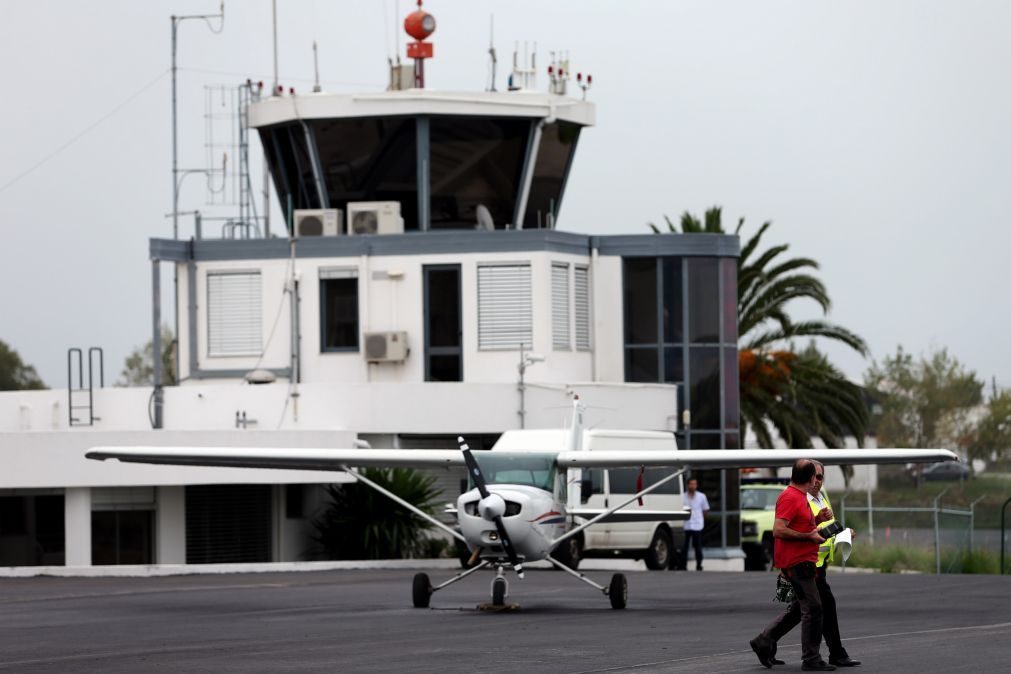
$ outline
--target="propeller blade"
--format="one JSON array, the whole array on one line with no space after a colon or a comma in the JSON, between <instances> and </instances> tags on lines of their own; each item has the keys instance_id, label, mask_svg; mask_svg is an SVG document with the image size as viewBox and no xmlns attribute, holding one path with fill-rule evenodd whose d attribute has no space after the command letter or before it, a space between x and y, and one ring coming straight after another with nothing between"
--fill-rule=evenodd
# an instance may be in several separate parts
<instances>
[{"instance_id":1,"label":"propeller blade","mask_svg":"<svg viewBox=\"0 0 1011 674\"><path fill-rule=\"evenodd\" d=\"M469 472L472 476L482 498L486 498L490 495L484 477L476 460L473 455L471 450L462 437L458 437L458 442L466 463ZM509 537L502 517L500 515L493 518L501 542L510 563L520 578L524 577L523 568Z\"/></svg>"},{"instance_id":2,"label":"propeller blade","mask_svg":"<svg viewBox=\"0 0 1011 674\"><path fill-rule=\"evenodd\" d=\"M471 475L477 487L482 498L486 498L489 494L486 483L476 460L472 455L472 451L464 441L462 437L458 437L458 443L463 454L468 471Z\"/></svg>"}]
</instances>

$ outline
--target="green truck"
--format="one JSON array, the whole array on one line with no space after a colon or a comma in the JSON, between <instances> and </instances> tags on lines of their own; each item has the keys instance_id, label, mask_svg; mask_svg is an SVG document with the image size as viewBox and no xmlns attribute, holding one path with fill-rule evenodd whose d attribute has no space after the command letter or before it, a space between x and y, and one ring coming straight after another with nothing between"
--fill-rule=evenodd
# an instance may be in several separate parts
<instances>
[{"instance_id":1,"label":"green truck","mask_svg":"<svg viewBox=\"0 0 1011 674\"><path fill-rule=\"evenodd\" d=\"M778 497L789 482L787 478L753 478L745 477L741 479L740 496L741 520L741 540L742 548L746 556L745 563L745 570L765 570L771 567L773 558L773 537L772 532L775 516L775 508Z\"/></svg>"}]
</instances>

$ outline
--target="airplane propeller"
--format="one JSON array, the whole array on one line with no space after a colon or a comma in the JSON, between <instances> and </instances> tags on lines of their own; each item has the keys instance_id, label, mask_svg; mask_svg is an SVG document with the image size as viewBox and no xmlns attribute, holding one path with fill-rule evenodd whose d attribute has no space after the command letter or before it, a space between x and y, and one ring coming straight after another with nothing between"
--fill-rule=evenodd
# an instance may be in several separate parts
<instances>
[{"instance_id":1,"label":"airplane propeller","mask_svg":"<svg viewBox=\"0 0 1011 674\"><path fill-rule=\"evenodd\" d=\"M481 496L478 506L478 511L484 519L495 523L499 538L511 564L520 578L524 577L522 565L513 547L502 518L505 511L505 502L500 495L489 492L484 477L476 460L473 456L471 450L462 437L458 437L458 442L468 469Z\"/></svg>"}]
</instances>

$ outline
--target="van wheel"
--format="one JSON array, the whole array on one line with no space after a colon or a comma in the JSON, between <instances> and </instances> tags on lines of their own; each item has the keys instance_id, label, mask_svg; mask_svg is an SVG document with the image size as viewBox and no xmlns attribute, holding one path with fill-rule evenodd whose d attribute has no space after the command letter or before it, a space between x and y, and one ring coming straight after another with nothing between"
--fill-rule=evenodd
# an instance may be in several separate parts
<instances>
[{"instance_id":1,"label":"van wheel","mask_svg":"<svg viewBox=\"0 0 1011 674\"><path fill-rule=\"evenodd\" d=\"M672 538L669 530L665 527L658 527L648 548L645 555L645 562L648 569L653 570L662 570L667 568L670 562L672 546Z\"/></svg>"},{"instance_id":2,"label":"van wheel","mask_svg":"<svg viewBox=\"0 0 1011 674\"><path fill-rule=\"evenodd\" d=\"M552 556L559 562L574 570L577 569L582 557L582 553L583 543L581 537L577 535L564 541L552 552ZM553 566L552 568L558 568Z\"/></svg>"}]
</instances>

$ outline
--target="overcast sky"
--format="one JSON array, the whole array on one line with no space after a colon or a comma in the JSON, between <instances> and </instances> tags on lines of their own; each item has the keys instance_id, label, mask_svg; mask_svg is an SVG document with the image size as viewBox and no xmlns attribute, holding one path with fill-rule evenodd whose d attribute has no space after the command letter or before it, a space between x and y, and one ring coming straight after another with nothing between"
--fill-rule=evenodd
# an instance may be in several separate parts
<instances>
[{"instance_id":1,"label":"overcast sky","mask_svg":"<svg viewBox=\"0 0 1011 674\"><path fill-rule=\"evenodd\" d=\"M583 132L558 224L561 230L599 234L648 232L647 223L722 204L725 223L774 221L767 242L791 244L790 254L815 258L834 303L830 318L864 336L879 361L901 345L916 355L944 346L988 383L1011 387L1009 274L1011 188L1011 90L1006 83L1011 54L1011 3L1001 0L812 2L429 0L424 7L437 18L436 57L426 68L430 89L480 91L487 85L489 18L493 13L501 89L515 42L537 42L542 76L551 50L569 50L573 69L593 73L598 125ZM65 387L68 347L104 347L107 383L117 378L127 353L151 338L151 277L147 240L171 237L171 141L170 16L218 12L215 0L85 2L0 0L0 62L4 63L0 176L0 339L14 347L51 387ZM386 57L405 45L401 21L415 4L407 0L278 0L279 81L304 92L313 85L312 40L319 42L321 80L327 92L378 91L386 87ZM267 0L230 0L219 35L198 19L179 24L179 166L205 167L205 86L272 78L271 2ZM225 213L205 205L205 181L196 174L184 180L179 210ZM829 348L832 358L849 376L860 380L870 362L842 348ZM190 238L193 221L182 218L181 237ZM796 307L797 317L814 316L812 308Z\"/></svg>"}]
</instances>

